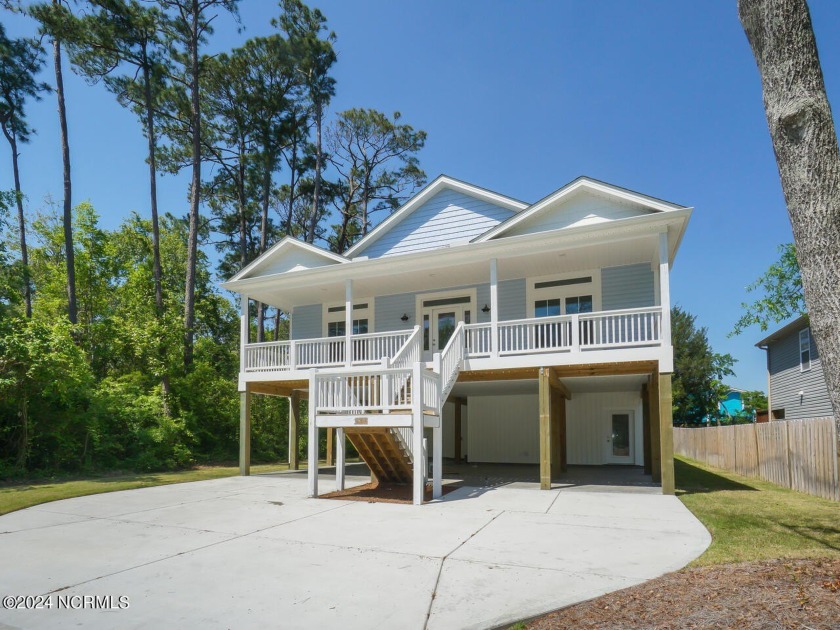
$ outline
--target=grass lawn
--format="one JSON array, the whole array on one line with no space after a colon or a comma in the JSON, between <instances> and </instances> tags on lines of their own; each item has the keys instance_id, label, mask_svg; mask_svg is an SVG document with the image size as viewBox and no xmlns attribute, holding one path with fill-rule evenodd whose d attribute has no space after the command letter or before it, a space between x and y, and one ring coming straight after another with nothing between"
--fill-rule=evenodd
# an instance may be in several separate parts
<instances>
[{"instance_id":1,"label":"grass lawn","mask_svg":"<svg viewBox=\"0 0 840 630\"><path fill-rule=\"evenodd\" d=\"M840 558L840 503L835 502L788 490L770 483L707 467L696 461L678 456L675 460L675 472L678 497L711 532L713 540L708 550L689 566L701 566L781 558Z\"/></svg>"},{"instance_id":2,"label":"grass lawn","mask_svg":"<svg viewBox=\"0 0 840 630\"><path fill-rule=\"evenodd\" d=\"M92 477L59 479L52 481L13 482L6 484L0 484L0 515L39 504L62 499L123 490L212 479L237 475L239 471L238 467L230 466L203 466L192 469L174 472L105 475ZM288 464L270 464L251 466L252 474L288 470Z\"/></svg>"}]
</instances>

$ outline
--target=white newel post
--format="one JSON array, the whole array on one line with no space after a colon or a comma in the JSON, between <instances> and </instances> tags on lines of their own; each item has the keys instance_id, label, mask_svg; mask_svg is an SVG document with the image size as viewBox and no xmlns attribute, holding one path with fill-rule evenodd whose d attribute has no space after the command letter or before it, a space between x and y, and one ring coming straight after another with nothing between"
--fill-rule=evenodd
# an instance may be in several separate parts
<instances>
[{"instance_id":1,"label":"white newel post","mask_svg":"<svg viewBox=\"0 0 840 630\"><path fill-rule=\"evenodd\" d=\"M493 258L490 262L490 306L491 310L490 314L491 318L491 356L495 358L499 355L498 313L498 282L497 259Z\"/></svg>"},{"instance_id":2,"label":"white newel post","mask_svg":"<svg viewBox=\"0 0 840 630\"><path fill-rule=\"evenodd\" d=\"M353 327L353 298L352 279L345 280L345 365L349 368L352 364L352 343L351 338Z\"/></svg>"},{"instance_id":3,"label":"white newel post","mask_svg":"<svg viewBox=\"0 0 840 630\"><path fill-rule=\"evenodd\" d=\"M578 313L573 313L571 317L571 352L575 353L580 351L581 348L580 343L580 322Z\"/></svg>"},{"instance_id":4,"label":"white newel post","mask_svg":"<svg viewBox=\"0 0 840 630\"><path fill-rule=\"evenodd\" d=\"M336 428L336 487L337 491L343 491L345 488L345 437L343 428Z\"/></svg>"},{"instance_id":5,"label":"white newel post","mask_svg":"<svg viewBox=\"0 0 840 630\"><path fill-rule=\"evenodd\" d=\"M433 500L442 497L442 449L443 445L442 432L442 412L438 420L438 426L433 428Z\"/></svg>"},{"instance_id":6,"label":"white newel post","mask_svg":"<svg viewBox=\"0 0 840 630\"><path fill-rule=\"evenodd\" d=\"M420 362L413 365L412 386L412 407L413 429L412 441L413 469L413 503L420 506L423 502L424 488L423 417L423 368Z\"/></svg>"},{"instance_id":7,"label":"white newel post","mask_svg":"<svg viewBox=\"0 0 840 630\"><path fill-rule=\"evenodd\" d=\"M309 384L308 419L308 452L307 471L309 491L309 497L318 497L318 432L316 424L316 408L318 404L318 394L316 386L316 376L317 370L312 369L310 373Z\"/></svg>"},{"instance_id":8,"label":"white newel post","mask_svg":"<svg viewBox=\"0 0 840 630\"><path fill-rule=\"evenodd\" d=\"M246 369L246 347L249 342L249 336L250 332L249 325L249 298L246 294L241 294L240 331L240 374L244 373Z\"/></svg>"},{"instance_id":9,"label":"white newel post","mask_svg":"<svg viewBox=\"0 0 840 630\"><path fill-rule=\"evenodd\" d=\"M662 345L668 347L672 346L671 339L670 289L669 274L669 265L668 236L667 231L659 234L659 266L660 302L662 310Z\"/></svg>"},{"instance_id":10,"label":"white newel post","mask_svg":"<svg viewBox=\"0 0 840 630\"><path fill-rule=\"evenodd\" d=\"M380 402L383 406L383 412L387 414L392 409L390 408L392 401L391 384L390 375L387 373L383 373L381 378L380 395ZM383 357L380 364L383 371L390 368L390 359L386 357Z\"/></svg>"}]
</instances>

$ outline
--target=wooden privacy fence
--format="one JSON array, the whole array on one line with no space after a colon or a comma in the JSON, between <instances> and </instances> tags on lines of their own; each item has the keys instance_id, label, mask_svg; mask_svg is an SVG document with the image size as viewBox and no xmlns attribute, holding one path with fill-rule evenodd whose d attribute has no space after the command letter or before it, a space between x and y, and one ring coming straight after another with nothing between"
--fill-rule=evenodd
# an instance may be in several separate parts
<instances>
[{"instance_id":1,"label":"wooden privacy fence","mask_svg":"<svg viewBox=\"0 0 840 630\"><path fill-rule=\"evenodd\" d=\"M720 427L674 428L674 449L676 453L701 461L710 466L732 471L744 476L760 478L798 491L833 500L840 501L840 485L836 426L833 418L817 418L806 420L775 421L766 423Z\"/></svg>"}]
</instances>

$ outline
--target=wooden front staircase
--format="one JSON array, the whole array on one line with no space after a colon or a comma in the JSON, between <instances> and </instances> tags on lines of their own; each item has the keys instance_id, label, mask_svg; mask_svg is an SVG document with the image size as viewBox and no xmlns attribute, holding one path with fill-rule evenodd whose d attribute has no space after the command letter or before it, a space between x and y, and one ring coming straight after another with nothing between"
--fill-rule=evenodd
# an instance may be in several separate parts
<instances>
[{"instance_id":1,"label":"wooden front staircase","mask_svg":"<svg viewBox=\"0 0 840 630\"><path fill-rule=\"evenodd\" d=\"M354 427L345 429L345 434L370 469L375 480L379 482L410 483L412 479L412 461L399 436L394 429L387 427Z\"/></svg>"}]
</instances>

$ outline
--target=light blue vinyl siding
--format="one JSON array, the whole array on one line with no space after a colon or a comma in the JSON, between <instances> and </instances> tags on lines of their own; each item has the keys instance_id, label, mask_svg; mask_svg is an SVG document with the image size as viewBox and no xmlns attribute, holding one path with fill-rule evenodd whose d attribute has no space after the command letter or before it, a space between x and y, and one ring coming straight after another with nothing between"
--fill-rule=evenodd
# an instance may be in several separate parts
<instances>
[{"instance_id":1,"label":"light blue vinyl siding","mask_svg":"<svg viewBox=\"0 0 840 630\"><path fill-rule=\"evenodd\" d=\"M449 189L445 189L435 195L425 203L394 225L385 233L365 248L359 251L356 255L371 258L403 254L440 248L451 244L467 242L494 227L502 221L512 216L513 212L506 209Z\"/></svg>"},{"instance_id":2,"label":"light blue vinyl siding","mask_svg":"<svg viewBox=\"0 0 840 630\"><path fill-rule=\"evenodd\" d=\"M293 309L292 318L291 339L303 339L318 338L323 336L322 330L322 305L316 304L314 305L300 306Z\"/></svg>"},{"instance_id":3,"label":"light blue vinyl siding","mask_svg":"<svg viewBox=\"0 0 840 630\"><path fill-rule=\"evenodd\" d=\"M609 267L601 269L602 305L602 310L613 310L655 306L654 275L650 265L646 263L613 267Z\"/></svg>"},{"instance_id":4,"label":"light blue vinyl siding","mask_svg":"<svg viewBox=\"0 0 840 630\"><path fill-rule=\"evenodd\" d=\"M526 310L526 281L525 278L500 281L498 289L499 311L498 321L516 320L527 317ZM490 305L490 285L488 283L476 286L476 305L478 319L474 321L481 323L491 322L491 313L485 313L481 311L485 304Z\"/></svg>"},{"instance_id":5,"label":"light blue vinyl siding","mask_svg":"<svg viewBox=\"0 0 840 630\"><path fill-rule=\"evenodd\" d=\"M375 313L374 317L376 332L411 330L419 322L415 322L415 294L411 293L375 297ZM409 318L406 322L401 321L402 314L408 314Z\"/></svg>"},{"instance_id":6,"label":"light blue vinyl siding","mask_svg":"<svg viewBox=\"0 0 840 630\"><path fill-rule=\"evenodd\" d=\"M833 415L831 404L817 347L811 335L811 370L801 371L799 348L799 328L779 340L771 342L768 347L769 359L771 398L770 404L773 410L785 409L785 420L796 420L829 416ZM799 395L800 390L804 395Z\"/></svg>"}]
</instances>

